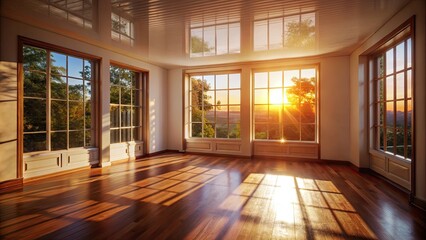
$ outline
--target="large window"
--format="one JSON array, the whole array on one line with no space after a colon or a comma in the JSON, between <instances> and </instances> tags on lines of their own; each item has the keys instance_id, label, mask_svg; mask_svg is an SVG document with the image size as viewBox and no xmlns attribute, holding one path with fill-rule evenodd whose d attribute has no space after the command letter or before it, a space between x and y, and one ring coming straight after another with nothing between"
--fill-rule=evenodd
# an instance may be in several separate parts
<instances>
[{"instance_id":1,"label":"large window","mask_svg":"<svg viewBox=\"0 0 426 240\"><path fill-rule=\"evenodd\" d=\"M93 29L93 0L40 0L46 2L48 11L50 16L55 16L60 18L64 18L68 21L88 29Z\"/></svg>"},{"instance_id":2,"label":"large window","mask_svg":"<svg viewBox=\"0 0 426 240\"><path fill-rule=\"evenodd\" d=\"M241 86L240 73L223 73L219 74L208 74L192 75L189 77L190 81L190 132L190 137L209 138L240 138L240 110Z\"/></svg>"},{"instance_id":3,"label":"large window","mask_svg":"<svg viewBox=\"0 0 426 240\"><path fill-rule=\"evenodd\" d=\"M310 12L308 13L262 19L255 20L253 28L254 28L254 51L264 50L268 50L286 48L311 48L315 46L315 12Z\"/></svg>"},{"instance_id":4,"label":"large window","mask_svg":"<svg viewBox=\"0 0 426 240\"><path fill-rule=\"evenodd\" d=\"M240 52L240 22L230 22L220 24L212 22L214 23L199 24L191 23L190 34L190 56L193 57L210 56L227 54L238 53Z\"/></svg>"},{"instance_id":5,"label":"large window","mask_svg":"<svg viewBox=\"0 0 426 240\"><path fill-rule=\"evenodd\" d=\"M133 21L132 23L129 19L122 17L122 16L115 13L111 13L111 36L113 40L133 46L134 42L134 30Z\"/></svg>"},{"instance_id":6,"label":"large window","mask_svg":"<svg viewBox=\"0 0 426 240\"><path fill-rule=\"evenodd\" d=\"M384 151L391 154L399 156L408 160L412 158L413 109L412 86L413 78L412 49L412 41L410 36L391 46L386 48L373 58L373 77L375 93L374 96L375 118L374 129L375 142L374 147L378 150Z\"/></svg>"},{"instance_id":7,"label":"large window","mask_svg":"<svg viewBox=\"0 0 426 240\"><path fill-rule=\"evenodd\" d=\"M111 143L116 143L132 141L142 141L142 125L143 97L142 99L143 91L143 73L139 73L125 68L115 66L111 66L110 69L110 129L111 138L110 139Z\"/></svg>"},{"instance_id":8,"label":"large window","mask_svg":"<svg viewBox=\"0 0 426 240\"><path fill-rule=\"evenodd\" d=\"M24 152L49 151L62 150L79 147L93 147L95 143L94 114L93 107L95 103L93 91L94 75L93 67L95 63L91 60L31 46L23 45L24 90L23 96L24 110L23 128L24 136Z\"/></svg>"},{"instance_id":9,"label":"large window","mask_svg":"<svg viewBox=\"0 0 426 240\"><path fill-rule=\"evenodd\" d=\"M283 69L271 71L256 71L254 74L254 128L255 139L290 141L300 141L313 142L317 141L317 68L303 68L299 69Z\"/></svg>"}]
</instances>

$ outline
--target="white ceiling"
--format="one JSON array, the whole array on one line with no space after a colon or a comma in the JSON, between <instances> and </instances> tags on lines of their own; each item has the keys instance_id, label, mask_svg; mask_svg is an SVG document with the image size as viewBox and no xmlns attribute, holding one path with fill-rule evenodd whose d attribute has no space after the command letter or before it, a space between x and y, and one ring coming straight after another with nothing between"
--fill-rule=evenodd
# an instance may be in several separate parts
<instances>
[{"instance_id":1,"label":"white ceiling","mask_svg":"<svg viewBox=\"0 0 426 240\"><path fill-rule=\"evenodd\" d=\"M410 0L272 0L147 0L143 1L133 0L112 0L113 7L129 14L135 19L149 24L149 59L159 64L169 66L191 66L275 59L313 56L322 55L348 55L360 44L376 31L396 13L404 7ZM286 14L293 11L307 11L316 11L316 37L317 41L315 49L292 51L281 50L273 51L253 52L251 30L255 17L263 15ZM189 58L186 27L192 22L202 19L218 18L222 16L241 18L241 35L242 49L240 54L200 58Z\"/></svg>"}]
</instances>

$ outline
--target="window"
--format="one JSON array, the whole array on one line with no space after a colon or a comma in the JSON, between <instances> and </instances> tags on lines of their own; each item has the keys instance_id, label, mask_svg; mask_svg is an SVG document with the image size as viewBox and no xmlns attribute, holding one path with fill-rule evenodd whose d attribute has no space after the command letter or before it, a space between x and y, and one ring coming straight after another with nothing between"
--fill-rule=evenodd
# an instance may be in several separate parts
<instances>
[{"instance_id":1,"label":"window","mask_svg":"<svg viewBox=\"0 0 426 240\"><path fill-rule=\"evenodd\" d=\"M290 141L298 141L315 142L317 138L317 68L288 69L272 71L259 71L254 73L254 129L255 139Z\"/></svg>"},{"instance_id":2,"label":"window","mask_svg":"<svg viewBox=\"0 0 426 240\"><path fill-rule=\"evenodd\" d=\"M111 143L118 143L132 141L142 141L142 125L143 97L142 99L143 91L143 74L125 68L114 66L110 66L110 131L111 137L110 139Z\"/></svg>"},{"instance_id":3,"label":"window","mask_svg":"<svg viewBox=\"0 0 426 240\"><path fill-rule=\"evenodd\" d=\"M88 29L93 29L93 0L41 0L47 3L48 12L50 16L54 16L64 18L68 21Z\"/></svg>"},{"instance_id":4,"label":"window","mask_svg":"<svg viewBox=\"0 0 426 240\"><path fill-rule=\"evenodd\" d=\"M134 29L133 22L115 13L111 13L111 36L113 40L133 46L134 42Z\"/></svg>"},{"instance_id":5,"label":"window","mask_svg":"<svg viewBox=\"0 0 426 240\"><path fill-rule=\"evenodd\" d=\"M375 121L374 125L375 149L410 160L412 157L413 117L413 103L412 90L413 74L412 51L412 41L410 37L398 41L396 44L386 48L373 58L373 70L374 68L373 79L375 92L374 93Z\"/></svg>"},{"instance_id":6,"label":"window","mask_svg":"<svg viewBox=\"0 0 426 240\"><path fill-rule=\"evenodd\" d=\"M306 13L272 18L254 20L254 51L264 50L268 50L286 48L311 48L315 46L315 12Z\"/></svg>"},{"instance_id":7,"label":"window","mask_svg":"<svg viewBox=\"0 0 426 240\"><path fill-rule=\"evenodd\" d=\"M63 150L80 147L94 147L95 141L94 116L95 112L93 107L95 103L93 87L94 81L94 61L92 60L36 47L25 45L23 47L24 91L23 95L24 111L23 127L24 137L24 152L50 151Z\"/></svg>"},{"instance_id":8,"label":"window","mask_svg":"<svg viewBox=\"0 0 426 240\"><path fill-rule=\"evenodd\" d=\"M220 74L208 74L192 75L189 77L190 81L190 107L190 137L209 138L240 138L240 100L241 96L240 85L240 73L222 73Z\"/></svg>"},{"instance_id":9,"label":"window","mask_svg":"<svg viewBox=\"0 0 426 240\"><path fill-rule=\"evenodd\" d=\"M190 30L190 56L193 57L209 56L229 54L240 53L240 22L232 22L220 24L215 24L214 21L211 25L201 24L192 24Z\"/></svg>"}]
</instances>

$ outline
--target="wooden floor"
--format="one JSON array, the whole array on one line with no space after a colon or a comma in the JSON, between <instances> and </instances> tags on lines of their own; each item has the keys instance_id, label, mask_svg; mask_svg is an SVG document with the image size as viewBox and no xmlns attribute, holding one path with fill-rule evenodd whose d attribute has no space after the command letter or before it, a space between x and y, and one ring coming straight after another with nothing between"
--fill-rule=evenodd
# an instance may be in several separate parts
<instances>
[{"instance_id":1,"label":"wooden floor","mask_svg":"<svg viewBox=\"0 0 426 240\"><path fill-rule=\"evenodd\" d=\"M183 154L166 154L129 163L114 165L109 168L84 170L56 177L48 178L27 183L22 191L0 195L0 238L11 239L32 239L36 238L53 239L405 239L426 239L426 219L420 211L408 205L406 195L397 189L371 175L358 173L348 166L338 165L263 159L243 159Z\"/></svg>"}]
</instances>

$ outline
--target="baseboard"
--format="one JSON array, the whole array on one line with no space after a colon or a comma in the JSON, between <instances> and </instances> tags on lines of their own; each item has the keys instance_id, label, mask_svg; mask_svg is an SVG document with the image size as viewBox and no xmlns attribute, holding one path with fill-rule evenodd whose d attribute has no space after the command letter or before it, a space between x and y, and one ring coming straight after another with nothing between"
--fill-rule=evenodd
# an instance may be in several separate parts
<instances>
[{"instance_id":1,"label":"baseboard","mask_svg":"<svg viewBox=\"0 0 426 240\"><path fill-rule=\"evenodd\" d=\"M416 197L411 194L410 195L410 204L420 209L425 212L426 212L426 201L423 200Z\"/></svg>"},{"instance_id":2,"label":"baseboard","mask_svg":"<svg viewBox=\"0 0 426 240\"><path fill-rule=\"evenodd\" d=\"M56 172L44 175L31 177L30 178L26 178L23 180L25 184L26 183L33 182L35 181L42 180L42 179L55 177L69 174L77 172L84 170L88 170L91 169L91 166L82 166L84 167L79 167L74 169L70 169L58 172Z\"/></svg>"},{"instance_id":3,"label":"baseboard","mask_svg":"<svg viewBox=\"0 0 426 240\"><path fill-rule=\"evenodd\" d=\"M251 156L238 155L228 154L221 153L209 152L195 152L185 151L185 153L193 155L209 156L222 157L228 157L237 158L250 159L253 157Z\"/></svg>"},{"instance_id":4,"label":"baseboard","mask_svg":"<svg viewBox=\"0 0 426 240\"><path fill-rule=\"evenodd\" d=\"M178 151L180 150L171 150L165 149L167 150L163 150L151 153L146 154L137 158L137 160L140 159L148 157L152 157L157 156L163 154L182 153Z\"/></svg>"},{"instance_id":5,"label":"baseboard","mask_svg":"<svg viewBox=\"0 0 426 240\"><path fill-rule=\"evenodd\" d=\"M22 189L23 187L23 178L17 178L19 179L14 179L1 182L0 183L0 193L4 193L13 191Z\"/></svg>"}]
</instances>

